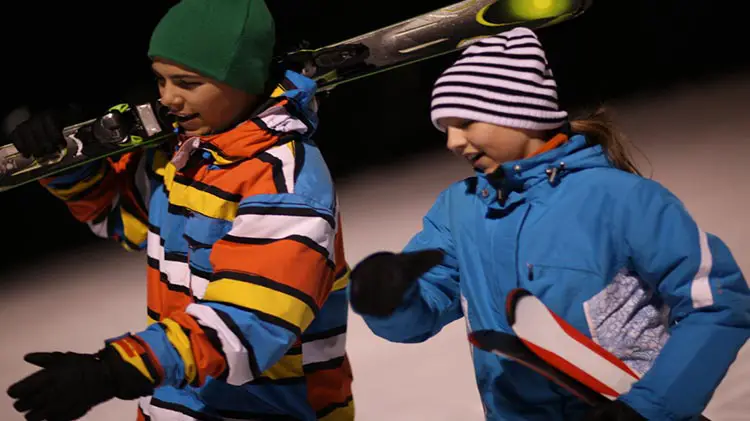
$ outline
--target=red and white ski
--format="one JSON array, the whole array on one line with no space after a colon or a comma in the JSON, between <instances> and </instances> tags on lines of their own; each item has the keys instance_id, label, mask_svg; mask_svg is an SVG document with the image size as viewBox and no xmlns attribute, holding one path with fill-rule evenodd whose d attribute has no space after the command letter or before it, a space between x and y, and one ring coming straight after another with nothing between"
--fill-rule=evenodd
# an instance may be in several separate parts
<instances>
[{"instance_id":1,"label":"red and white ski","mask_svg":"<svg viewBox=\"0 0 750 421\"><path fill-rule=\"evenodd\" d=\"M579 390L577 384L602 398L612 400L629 391L633 384L640 379L640 375L629 367L625 363L578 330L549 309L540 299L527 290L518 288L510 292L506 300L506 316L511 328L516 336L497 331L487 330L476 331L469 334L469 339L472 344L483 350L511 358L540 373L571 392L591 405L602 402ZM535 357L526 357L527 353L518 350L519 342ZM699 420L710 421L704 415ZM516 343L506 337L516 338Z\"/></svg>"},{"instance_id":2,"label":"red and white ski","mask_svg":"<svg viewBox=\"0 0 750 421\"><path fill-rule=\"evenodd\" d=\"M576 329L549 309L543 302L526 290L522 289L515 289L509 295L506 301L506 316L511 327L522 342L545 361L581 382L591 389L611 400L616 399L619 395L627 392L640 376L618 358Z\"/></svg>"},{"instance_id":3,"label":"red and white ski","mask_svg":"<svg viewBox=\"0 0 750 421\"><path fill-rule=\"evenodd\" d=\"M469 339L472 344L480 349L503 356L527 367L546 377L546 378L562 387L585 402L593 406L599 403L605 402L607 398L596 392L577 380L545 361L527 347L517 336L497 331L481 330L470 333Z\"/></svg>"}]
</instances>

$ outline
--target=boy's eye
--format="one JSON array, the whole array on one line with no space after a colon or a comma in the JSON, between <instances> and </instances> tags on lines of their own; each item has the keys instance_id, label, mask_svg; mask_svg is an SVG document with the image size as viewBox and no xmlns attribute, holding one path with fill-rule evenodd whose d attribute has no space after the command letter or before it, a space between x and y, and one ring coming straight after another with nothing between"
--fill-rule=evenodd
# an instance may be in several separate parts
<instances>
[{"instance_id":1,"label":"boy's eye","mask_svg":"<svg viewBox=\"0 0 750 421\"><path fill-rule=\"evenodd\" d=\"M198 82L189 82L181 80L177 80L179 81L175 81L175 85L183 89L192 89L200 85L200 83Z\"/></svg>"}]
</instances>

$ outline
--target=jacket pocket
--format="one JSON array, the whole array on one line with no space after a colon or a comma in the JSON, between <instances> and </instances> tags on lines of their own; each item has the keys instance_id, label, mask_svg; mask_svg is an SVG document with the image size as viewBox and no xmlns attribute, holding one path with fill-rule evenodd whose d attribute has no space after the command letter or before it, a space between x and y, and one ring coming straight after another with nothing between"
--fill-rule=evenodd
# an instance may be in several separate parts
<instances>
[{"instance_id":1,"label":"jacket pocket","mask_svg":"<svg viewBox=\"0 0 750 421\"><path fill-rule=\"evenodd\" d=\"M526 262L526 267L525 280L531 282L543 280L550 278L561 277L567 278L572 276L588 278L595 277L600 278L599 274L593 270L587 268L562 265L531 261L532 262Z\"/></svg>"}]
</instances>

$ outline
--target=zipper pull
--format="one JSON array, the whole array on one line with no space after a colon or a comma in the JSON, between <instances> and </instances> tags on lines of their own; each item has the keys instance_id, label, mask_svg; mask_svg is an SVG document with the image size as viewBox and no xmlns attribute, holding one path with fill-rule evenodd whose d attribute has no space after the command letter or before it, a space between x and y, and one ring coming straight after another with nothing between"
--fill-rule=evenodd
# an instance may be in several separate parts
<instances>
[{"instance_id":1,"label":"zipper pull","mask_svg":"<svg viewBox=\"0 0 750 421\"><path fill-rule=\"evenodd\" d=\"M553 168L549 168L545 171L548 176L548 180L550 184L554 184L554 182L558 172L558 168L556 167L551 167Z\"/></svg>"},{"instance_id":2,"label":"zipper pull","mask_svg":"<svg viewBox=\"0 0 750 421\"><path fill-rule=\"evenodd\" d=\"M528 275L528 279L529 281L533 281L534 280L533 265L534 264L528 263L527 262Z\"/></svg>"},{"instance_id":3,"label":"zipper pull","mask_svg":"<svg viewBox=\"0 0 750 421\"><path fill-rule=\"evenodd\" d=\"M545 172L548 176L548 180L550 184L554 184L556 178L558 174L559 173L565 170L565 168L566 164L564 162L560 162L558 166L557 167L553 167L547 168Z\"/></svg>"}]
</instances>

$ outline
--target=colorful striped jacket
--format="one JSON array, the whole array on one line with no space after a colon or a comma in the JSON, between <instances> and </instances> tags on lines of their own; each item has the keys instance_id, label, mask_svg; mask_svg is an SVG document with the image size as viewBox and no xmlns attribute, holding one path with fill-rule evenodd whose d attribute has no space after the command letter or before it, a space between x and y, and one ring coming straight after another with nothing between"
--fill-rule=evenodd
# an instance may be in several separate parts
<instances>
[{"instance_id":1,"label":"colorful striped jacket","mask_svg":"<svg viewBox=\"0 0 750 421\"><path fill-rule=\"evenodd\" d=\"M109 340L127 360L160 386L153 396L140 402L139 419L243 419L351 421L355 416L351 390L352 374L345 350L348 304L345 291L349 270L344 255L341 223L333 181L319 149L310 139L317 123L314 107L314 81L289 71L270 105L260 114L225 133L184 140L175 154L176 144L126 154L116 161L104 161L64 176L43 180L43 185L66 203L75 218L86 223L101 237L116 239L129 250L147 249L148 316L150 323L144 331Z\"/></svg>"}]
</instances>

